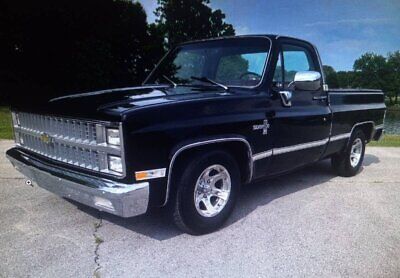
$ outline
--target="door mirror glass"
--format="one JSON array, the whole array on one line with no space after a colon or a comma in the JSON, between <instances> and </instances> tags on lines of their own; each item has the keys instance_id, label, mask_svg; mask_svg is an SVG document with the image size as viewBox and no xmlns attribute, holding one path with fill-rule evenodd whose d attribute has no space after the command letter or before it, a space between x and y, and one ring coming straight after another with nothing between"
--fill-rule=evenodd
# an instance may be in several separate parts
<instances>
[{"instance_id":1,"label":"door mirror glass","mask_svg":"<svg viewBox=\"0 0 400 278\"><path fill-rule=\"evenodd\" d=\"M297 90L308 91L315 91L320 89L321 87L321 75L319 72L313 71L300 71L295 74L293 84Z\"/></svg>"}]
</instances>

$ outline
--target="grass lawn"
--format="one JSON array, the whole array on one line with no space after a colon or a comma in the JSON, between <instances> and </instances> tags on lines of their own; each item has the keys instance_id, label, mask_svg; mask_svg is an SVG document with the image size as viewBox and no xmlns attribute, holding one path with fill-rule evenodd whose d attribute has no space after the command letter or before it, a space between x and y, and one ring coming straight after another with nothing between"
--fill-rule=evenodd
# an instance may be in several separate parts
<instances>
[{"instance_id":1,"label":"grass lawn","mask_svg":"<svg viewBox=\"0 0 400 278\"><path fill-rule=\"evenodd\" d=\"M400 135L387 135L386 133L380 141L372 141L367 145L371 146L388 147L400 147Z\"/></svg>"},{"instance_id":2,"label":"grass lawn","mask_svg":"<svg viewBox=\"0 0 400 278\"><path fill-rule=\"evenodd\" d=\"M8 108L4 107L0 107L0 139L13 139L11 121L11 114Z\"/></svg>"}]
</instances>

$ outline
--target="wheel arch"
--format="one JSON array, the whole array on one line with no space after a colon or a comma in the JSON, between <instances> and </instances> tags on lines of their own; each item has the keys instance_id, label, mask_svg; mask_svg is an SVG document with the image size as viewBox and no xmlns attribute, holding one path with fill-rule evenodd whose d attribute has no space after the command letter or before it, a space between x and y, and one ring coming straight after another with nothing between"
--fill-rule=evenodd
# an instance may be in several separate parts
<instances>
[{"instance_id":1,"label":"wheel arch","mask_svg":"<svg viewBox=\"0 0 400 278\"><path fill-rule=\"evenodd\" d=\"M175 176L174 170L177 165L191 154L201 151L215 149L223 149L230 153L236 160L242 175L241 176L242 182L250 182L252 178L253 172L252 148L249 142L243 136L226 136L228 137L206 138L185 141L179 144L175 147L172 150L169 157L169 164L167 178L167 184L165 200L163 206L167 204L171 193Z\"/></svg>"},{"instance_id":2,"label":"wheel arch","mask_svg":"<svg viewBox=\"0 0 400 278\"><path fill-rule=\"evenodd\" d=\"M360 129L364 134L368 142L373 138L373 136L375 129L375 123L372 121L368 121L364 122L356 123L357 124L353 125L350 135L352 135L353 134L355 130ZM350 141L350 137L349 140L347 141Z\"/></svg>"}]
</instances>

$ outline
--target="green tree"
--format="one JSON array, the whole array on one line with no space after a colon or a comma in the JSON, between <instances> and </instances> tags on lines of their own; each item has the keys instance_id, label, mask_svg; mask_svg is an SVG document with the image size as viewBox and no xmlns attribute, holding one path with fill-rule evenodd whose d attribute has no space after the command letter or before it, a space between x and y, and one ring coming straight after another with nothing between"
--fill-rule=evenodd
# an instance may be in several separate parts
<instances>
[{"instance_id":1,"label":"green tree","mask_svg":"<svg viewBox=\"0 0 400 278\"><path fill-rule=\"evenodd\" d=\"M332 88L338 88L339 86L339 84L337 74L335 70L332 66L326 65L324 65L323 68L325 76L325 80L329 87Z\"/></svg>"},{"instance_id":2,"label":"green tree","mask_svg":"<svg viewBox=\"0 0 400 278\"><path fill-rule=\"evenodd\" d=\"M357 87L355 83L355 72L353 71L338 71L336 75L337 76L338 84L338 88L353 88Z\"/></svg>"},{"instance_id":3,"label":"green tree","mask_svg":"<svg viewBox=\"0 0 400 278\"><path fill-rule=\"evenodd\" d=\"M386 59L384 56L372 53L365 53L359 58L354 62L353 69L359 74L356 74L356 82L359 87L366 87L374 89L382 89L385 85L385 81L387 70L387 66Z\"/></svg>"},{"instance_id":4,"label":"green tree","mask_svg":"<svg viewBox=\"0 0 400 278\"><path fill-rule=\"evenodd\" d=\"M171 48L177 44L190 40L203 39L213 37L233 35L235 34L233 26L224 22L225 14L220 10L212 10L209 6L210 0L158 0L159 7L156 9L155 14L158 18L156 22L165 34L167 48Z\"/></svg>"},{"instance_id":5,"label":"green tree","mask_svg":"<svg viewBox=\"0 0 400 278\"><path fill-rule=\"evenodd\" d=\"M382 89L390 99L391 104L392 102L393 92L390 85L391 81L391 77L390 70L388 65L387 60L384 56L372 53L366 53L356 60L353 67L355 71L354 85L358 87L376 89Z\"/></svg>"},{"instance_id":6,"label":"green tree","mask_svg":"<svg viewBox=\"0 0 400 278\"><path fill-rule=\"evenodd\" d=\"M9 102L12 98L17 99L24 95L31 98L49 97L76 92L115 87L130 86L141 83L146 75L163 53L163 33L155 26L148 26L145 12L141 4L137 2L118 0L87 0L83 1L69 0L50 0L26 1L2 0L0 4L0 38L2 42L0 46L0 101Z\"/></svg>"},{"instance_id":7,"label":"green tree","mask_svg":"<svg viewBox=\"0 0 400 278\"><path fill-rule=\"evenodd\" d=\"M396 51L388 54L387 60L389 75L388 85L389 89L391 95L394 95L396 104L398 103L398 99L400 87L400 51Z\"/></svg>"}]
</instances>

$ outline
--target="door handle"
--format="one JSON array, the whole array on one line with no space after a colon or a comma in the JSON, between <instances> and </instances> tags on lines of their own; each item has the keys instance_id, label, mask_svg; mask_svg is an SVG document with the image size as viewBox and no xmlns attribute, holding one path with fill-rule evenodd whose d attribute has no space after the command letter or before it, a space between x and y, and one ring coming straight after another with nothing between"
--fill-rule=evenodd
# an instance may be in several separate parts
<instances>
[{"instance_id":1,"label":"door handle","mask_svg":"<svg viewBox=\"0 0 400 278\"><path fill-rule=\"evenodd\" d=\"M314 95L313 100L316 100L323 101L327 99L327 96L315 96Z\"/></svg>"}]
</instances>

